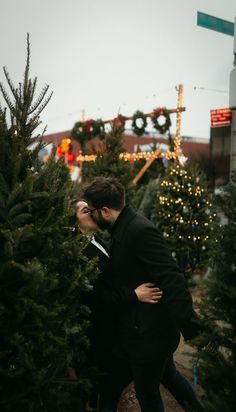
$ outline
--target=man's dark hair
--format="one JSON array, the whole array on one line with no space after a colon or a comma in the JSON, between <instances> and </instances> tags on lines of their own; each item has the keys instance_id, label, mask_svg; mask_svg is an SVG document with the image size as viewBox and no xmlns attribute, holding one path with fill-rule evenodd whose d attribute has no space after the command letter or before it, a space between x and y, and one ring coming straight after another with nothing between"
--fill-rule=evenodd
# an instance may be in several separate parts
<instances>
[{"instance_id":1,"label":"man's dark hair","mask_svg":"<svg viewBox=\"0 0 236 412\"><path fill-rule=\"evenodd\" d=\"M96 208L101 208L105 206L117 210L122 210L125 204L125 190L123 186L116 178L104 177L101 176L96 178L89 184L86 187L83 194L84 198Z\"/></svg>"}]
</instances>

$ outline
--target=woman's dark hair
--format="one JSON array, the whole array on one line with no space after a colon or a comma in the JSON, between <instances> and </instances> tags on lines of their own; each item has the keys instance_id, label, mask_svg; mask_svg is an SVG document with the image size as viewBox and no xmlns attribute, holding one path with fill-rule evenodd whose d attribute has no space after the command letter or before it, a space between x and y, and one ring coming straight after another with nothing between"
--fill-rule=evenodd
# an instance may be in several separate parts
<instances>
[{"instance_id":1,"label":"woman's dark hair","mask_svg":"<svg viewBox=\"0 0 236 412\"><path fill-rule=\"evenodd\" d=\"M74 198L70 200L69 207L74 209L74 213L70 216L69 221L69 225L72 227L77 228L78 223L76 213L76 205L79 201L83 201L86 202L86 200L84 198L80 197L78 198Z\"/></svg>"}]
</instances>

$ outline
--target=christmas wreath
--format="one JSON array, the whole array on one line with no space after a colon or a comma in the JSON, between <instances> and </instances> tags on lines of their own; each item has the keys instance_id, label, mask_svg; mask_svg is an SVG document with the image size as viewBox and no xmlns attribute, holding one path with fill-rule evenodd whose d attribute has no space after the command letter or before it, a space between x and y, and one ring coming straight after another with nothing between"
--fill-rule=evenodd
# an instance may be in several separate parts
<instances>
[{"instance_id":1,"label":"christmas wreath","mask_svg":"<svg viewBox=\"0 0 236 412\"><path fill-rule=\"evenodd\" d=\"M120 114L121 115L119 115L115 118L113 119L112 124L112 128L115 129L119 129L123 134L125 127L125 118L124 116Z\"/></svg>"},{"instance_id":2,"label":"christmas wreath","mask_svg":"<svg viewBox=\"0 0 236 412\"><path fill-rule=\"evenodd\" d=\"M93 130L92 131L93 137L100 137L102 140L105 136L105 127L103 122L102 119L95 120L92 126Z\"/></svg>"},{"instance_id":3,"label":"christmas wreath","mask_svg":"<svg viewBox=\"0 0 236 412\"><path fill-rule=\"evenodd\" d=\"M73 138L77 141L78 141L81 147L83 147L84 146L86 141L90 140L90 139L87 132L86 122L78 121L80 122L76 122L73 128L71 133Z\"/></svg>"},{"instance_id":4,"label":"christmas wreath","mask_svg":"<svg viewBox=\"0 0 236 412\"><path fill-rule=\"evenodd\" d=\"M166 108L158 108L154 110L153 113L152 117L151 117L154 128L160 132L162 134L163 134L170 128L171 124L171 122L169 112ZM165 118L165 122L162 124L159 123L159 120L158 120L160 116L164 116Z\"/></svg>"},{"instance_id":5,"label":"christmas wreath","mask_svg":"<svg viewBox=\"0 0 236 412\"><path fill-rule=\"evenodd\" d=\"M85 142L90 140L97 136L98 136L102 138L106 135L105 134L104 124L101 119L100 119L96 121L92 119L91 119L84 122L80 121L76 123L75 124L72 130L72 137L79 142L82 147L85 145Z\"/></svg>"},{"instance_id":6,"label":"christmas wreath","mask_svg":"<svg viewBox=\"0 0 236 412\"><path fill-rule=\"evenodd\" d=\"M137 112L133 115L132 128L133 132L137 135L140 136L144 134L145 133L145 129L147 125L147 122L146 117L143 112L139 111L135 111ZM138 120L141 120L142 123L140 127L137 123Z\"/></svg>"}]
</instances>

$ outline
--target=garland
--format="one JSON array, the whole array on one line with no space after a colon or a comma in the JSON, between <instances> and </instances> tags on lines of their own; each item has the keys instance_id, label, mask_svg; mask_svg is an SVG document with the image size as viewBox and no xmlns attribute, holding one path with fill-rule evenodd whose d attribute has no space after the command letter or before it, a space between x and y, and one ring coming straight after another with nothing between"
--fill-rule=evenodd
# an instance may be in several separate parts
<instances>
[{"instance_id":1,"label":"garland","mask_svg":"<svg viewBox=\"0 0 236 412\"><path fill-rule=\"evenodd\" d=\"M132 118L132 129L136 135L141 136L145 133L145 131L147 124L147 116L151 117L154 128L163 134L170 128L171 124L170 116L169 111L165 108L158 108L153 111L153 114L146 115L140 111L136 111ZM75 124L72 130L72 137L80 143L81 147L84 147L86 142L96 137L104 138L106 133L104 123L101 119L95 120L91 119L84 122L80 121ZM111 121L109 121L113 130L119 130L119 132L123 133L125 129L125 124L126 120L130 120L131 118L127 118L120 114ZM161 125L158 120L160 116L165 116L165 122ZM141 125L136 124L138 120L141 121Z\"/></svg>"},{"instance_id":2,"label":"garland","mask_svg":"<svg viewBox=\"0 0 236 412\"><path fill-rule=\"evenodd\" d=\"M133 115L132 128L133 131L136 135L141 136L145 133L145 129L147 125L147 122L146 117L143 112L139 111L135 111L137 112ZM137 120L141 120L142 121L142 125L140 126L137 125Z\"/></svg>"},{"instance_id":3,"label":"garland","mask_svg":"<svg viewBox=\"0 0 236 412\"><path fill-rule=\"evenodd\" d=\"M170 128L171 124L171 122L169 112L166 108L158 108L154 110L153 113L152 117L151 117L154 128L160 132L162 134L164 134ZM160 124L158 120L160 116L164 116L165 118L165 122L162 124Z\"/></svg>"}]
</instances>

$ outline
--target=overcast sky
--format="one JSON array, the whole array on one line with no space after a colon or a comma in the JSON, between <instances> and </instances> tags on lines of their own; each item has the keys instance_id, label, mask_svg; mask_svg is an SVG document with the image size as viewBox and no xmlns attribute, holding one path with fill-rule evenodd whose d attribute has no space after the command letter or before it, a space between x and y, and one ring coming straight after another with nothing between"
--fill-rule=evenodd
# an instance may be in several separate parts
<instances>
[{"instance_id":1,"label":"overcast sky","mask_svg":"<svg viewBox=\"0 0 236 412\"><path fill-rule=\"evenodd\" d=\"M184 88L183 101L186 111L182 117L181 134L209 139L210 121L210 109L228 107L229 101L229 74L233 67L233 37L202 28L197 26L197 10L233 22L236 14L236 0L228 0L80 0L0 0L1 17L0 34L0 67L6 65L15 84L22 80L26 53L26 33L30 32L31 50L31 77L37 76L41 88L46 82L54 93L52 99L44 111L41 118L49 133L57 132L71 129L76 121L80 120L83 108L86 118L100 118L104 120L114 118L118 112L129 117L138 109L148 113L157 107L175 108L177 104L177 93L175 87L182 82ZM173 123L171 131L175 133L175 115L171 115ZM2 68L0 77L3 81Z\"/></svg>"}]
</instances>

